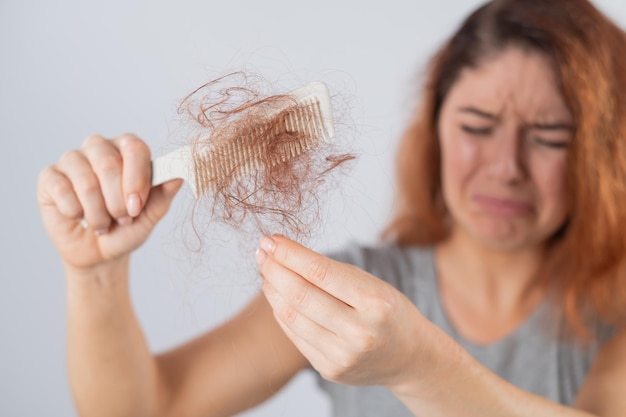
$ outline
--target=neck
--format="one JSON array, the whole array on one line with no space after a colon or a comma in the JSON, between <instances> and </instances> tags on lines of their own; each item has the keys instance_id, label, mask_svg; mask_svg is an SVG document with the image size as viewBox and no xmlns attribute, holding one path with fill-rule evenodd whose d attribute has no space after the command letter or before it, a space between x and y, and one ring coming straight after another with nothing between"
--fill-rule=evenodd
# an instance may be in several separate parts
<instances>
[{"instance_id":1,"label":"neck","mask_svg":"<svg viewBox=\"0 0 626 417\"><path fill-rule=\"evenodd\" d=\"M540 246L515 250L496 250L481 245L473 239L457 229L451 235L448 239L437 247L437 261L440 277L448 286L452 285L467 294L478 304L498 309L502 309L527 303L534 303L539 295L543 292L537 280L537 273L542 262L545 250Z\"/></svg>"}]
</instances>

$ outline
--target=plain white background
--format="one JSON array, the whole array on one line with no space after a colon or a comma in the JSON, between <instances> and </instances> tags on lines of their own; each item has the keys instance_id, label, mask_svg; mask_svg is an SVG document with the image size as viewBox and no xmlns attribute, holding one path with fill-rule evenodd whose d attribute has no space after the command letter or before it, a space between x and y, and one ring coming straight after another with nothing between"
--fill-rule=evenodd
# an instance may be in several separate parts
<instances>
[{"instance_id":1,"label":"plain white background","mask_svg":"<svg viewBox=\"0 0 626 417\"><path fill-rule=\"evenodd\" d=\"M479 2L474 0L424 1L287 1L113 0L97 2L70 0L0 1L0 139L5 149L0 166L2 185L0 278L0 416L75 416L65 372L65 285L60 262L41 225L35 194L37 174L65 151L79 146L90 133L112 136L128 131L141 135L157 155L186 139L176 135L176 105L188 92L212 78L240 68L262 75L280 92L317 79L326 81L335 95L340 117L340 138L359 158L332 193L321 196L325 219L308 244L321 252L353 241L373 242L388 218L393 189L393 162L395 145L412 106L420 72L431 53ZM228 228L212 228L199 252L181 243L189 235L189 208L194 204L186 187L177 198L170 214L133 258L131 289L138 316L154 351L170 348L208 329L232 315L258 289L252 253L257 236L241 235ZM249 416L327 416L331 412L325 396L317 390L313 376L305 372L268 403L244 415ZM602 0L595 3L623 26L626 22L626 6L622 0Z\"/></svg>"}]
</instances>

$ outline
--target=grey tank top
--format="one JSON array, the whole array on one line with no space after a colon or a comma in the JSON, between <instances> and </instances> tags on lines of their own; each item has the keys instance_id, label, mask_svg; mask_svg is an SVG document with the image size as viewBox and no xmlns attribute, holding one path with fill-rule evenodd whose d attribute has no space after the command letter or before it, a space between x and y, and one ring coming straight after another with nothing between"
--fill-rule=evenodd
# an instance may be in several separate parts
<instances>
[{"instance_id":1,"label":"grey tank top","mask_svg":"<svg viewBox=\"0 0 626 417\"><path fill-rule=\"evenodd\" d=\"M328 254L331 258L357 266L386 281L404 293L416 306L423 315L448 334L481 363L500 377L525 390L567 405L572 404L600 346L612 336L613 328L598 325L597 331L598 341L584 345L562 337L564 326L563 318L554 314L547 301L537 307L518 328L502 339L490 345L478 345L466 340L456 332L446 316L439 294L433 250L429 248L399 248L394 246L370 247L350 246L344 251ZM317 373L318 385L329 395L332 405L333 415L344 417L372 417L376 416L413 417L412 413L392 394L383 387L376 386L354 387L335 383L325 380Z\"/></svg>"}]
</instances>

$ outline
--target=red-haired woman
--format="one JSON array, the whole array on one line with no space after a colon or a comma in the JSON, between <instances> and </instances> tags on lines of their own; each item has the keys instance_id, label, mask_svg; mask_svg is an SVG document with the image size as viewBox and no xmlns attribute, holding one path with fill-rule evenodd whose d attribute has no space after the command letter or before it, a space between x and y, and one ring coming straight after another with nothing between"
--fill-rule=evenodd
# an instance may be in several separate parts
<instances>
[{"instance_id":1,"label":"red-haired woman","mask_svg":"<svg viewBox=\"0 0 626 417\"><path fill-rule=\"evenodd\" d=\"M626 35L585 0L496 0L475 11L433 59L418 113L404 136L399 155L399 198L395 220L385 232L387 243L373 248L354 247L325 258L281 236L262 237L257 256L264 289L243 312L222 326L168 353L151 355L130 304L128 289L128 255L143 242L165 212L181 183L174 182L149 190L149 153L142 141L128 136L109 141L95 137L42 173L38 190L44 221L65 262L69 292L69 374L78 410L82 416L220 416L234 414L269 397L301 370L313 366L332 399L337 416L623 416L626 412L626 276ZM92 228L85 230L78 223L83 216Z\"/></svg>"}]
</instances>

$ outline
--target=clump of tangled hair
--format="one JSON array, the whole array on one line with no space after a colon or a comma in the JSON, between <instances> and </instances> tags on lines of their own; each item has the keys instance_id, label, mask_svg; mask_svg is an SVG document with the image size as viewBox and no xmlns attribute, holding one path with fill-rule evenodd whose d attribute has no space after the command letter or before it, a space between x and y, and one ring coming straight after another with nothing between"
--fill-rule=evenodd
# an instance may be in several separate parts
<instances>
[{"instance_id":1,"label":"clump of tangled hair","mask_svg":"<svg viewBox=\"0 0 626 417\"><path fill-rule=\"evenodd\" d=\"M178 110L195 154L209 150L219 155L213 159L219 161L219 166L210 169L220 171L219 175L210 174L212 183L209 191L199 198L194 208L194 229L198 238L202 234L201 227L216 222L228 225L247 236L262 234L280 233L298 240L308 240L319 222L323 195L333 183L333 173L355 158L351 153L339 152L335 141L317 140L314 133L285 129L287 114L279 109L295 103L294 98L284 94L263 94L267 84L260 77L237 72L218 78L199 87L182 100ZM284 158L276 156L305 143L307 144L296 156ZM254 151L234 154L224 150L233 146L239 149L246 148ZM196 221L198 213L209 216L201 223Z\"/></svg>"}]
</instances>

